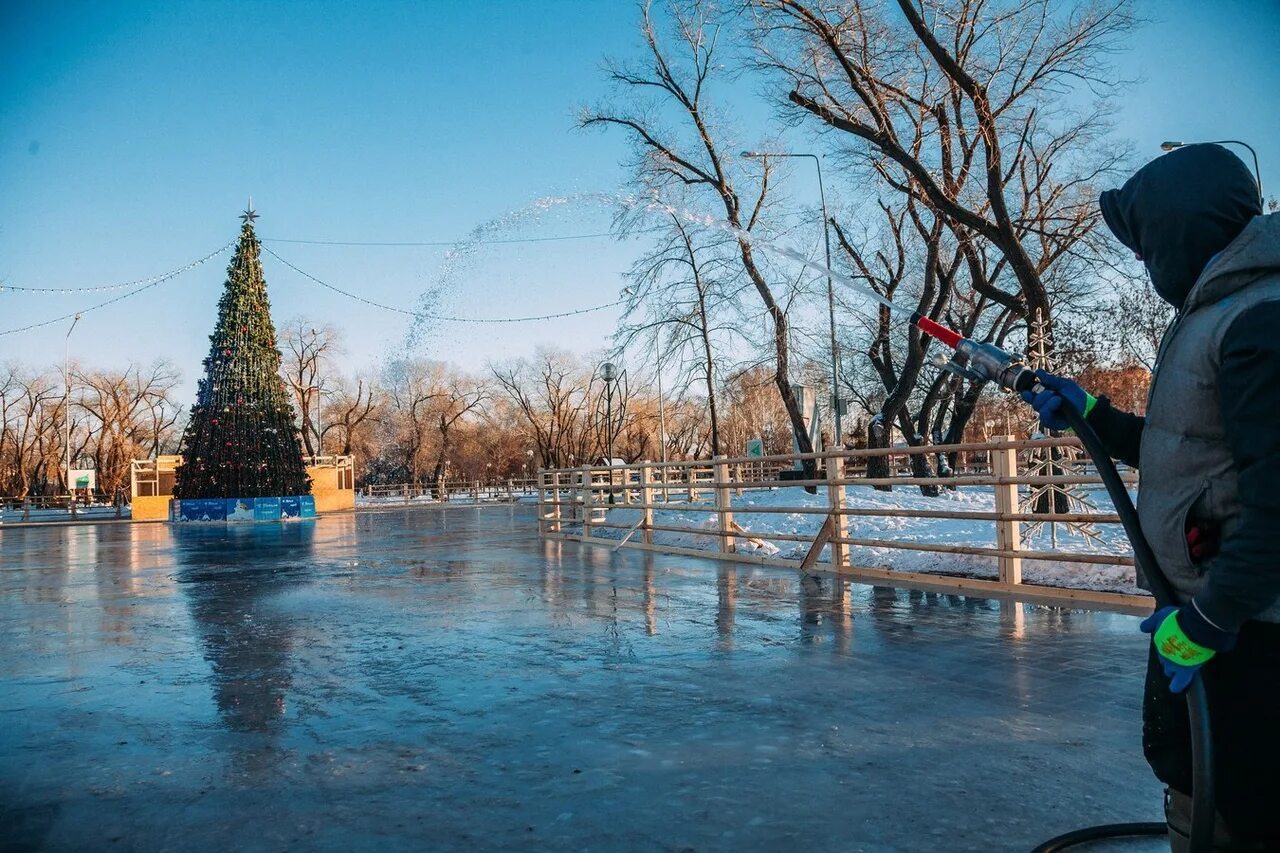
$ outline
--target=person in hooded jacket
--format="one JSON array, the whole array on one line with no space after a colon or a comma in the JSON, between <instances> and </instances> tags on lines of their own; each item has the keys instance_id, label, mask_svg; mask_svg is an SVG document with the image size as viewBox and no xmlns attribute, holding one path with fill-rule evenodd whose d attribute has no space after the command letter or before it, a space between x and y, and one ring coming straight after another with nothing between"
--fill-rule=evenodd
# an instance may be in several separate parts
<instances>
[{"instance_id":1,"label":"person in hooded jacket","mask_svg":"<svg viewBox=\"0 0 1280 853\"><path fill-rule=\"evenodd\" d=\"M1119 411L1104 397L1095 398L1070 379L1040 372L1042 392L1024 392L1047 428L1066 429L1060 408L1067 404L1082 412L1112 456L1142 471L1137 507L1143 532L1182 604L1161 610L1141 624L1153 636L1144 701L1144 752L1157 777L1167 786L1166 811L1174 850L1184 847L1190 823L1191 771L1189 721L1181 693L1198 670L1205 680L1212 724L1220 849L1280 851L1280 214L1263 215L1259 186L1241 159L1215 143L1178 148L1141 168L1119 189L1103 192L1100 201L1104 220L1115 236L1144 262L1155 291L1177 310L1158 351L1145 417Z\"/></svg>"}]
</instances>

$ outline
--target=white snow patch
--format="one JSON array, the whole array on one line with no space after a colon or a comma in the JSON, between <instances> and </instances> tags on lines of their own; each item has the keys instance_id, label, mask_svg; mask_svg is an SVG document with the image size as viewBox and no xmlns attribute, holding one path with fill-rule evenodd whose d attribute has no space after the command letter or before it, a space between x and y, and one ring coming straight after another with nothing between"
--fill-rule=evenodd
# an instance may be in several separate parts
<instances>
[{"instance_id":1,"label":"white snow patch","mask_svg":"<svg viewBox=\"0 0 1280 853\"><path fill-rule=\"evenodd\" d=\"M771 535L815 536L824 519L823 513L777 512L741 512L742 507L807 507L826 509L826 494L809 495L800 486L767 490L751 490L733 499L734 519L747 532L736 537L738 551L800 560L808 552L808 543L779 539L769 540ZM847 516L849 538L985 547L995 548L995 522L984 520L885 516ZM997 575L996 558L982 555L962 555L871 546L850 546L850 561L856 565L926 573L956 574L993 580ZM851 508L919 510L995 511L994 490L982 487L964 487L931 497L921 495L918 488L904 486L885 493L867 487L846 486L846 505ZM1023 579L1029 583L1139 594L1132 566L1023 560ZM690 532L653 531L654 544L713 551L719 547L719 536L704 531L716 530L715 504L705 502L672 504L671 508L653 510L656 525L689 527ZM1059 523L1055 549L1047 524L1023 545L1028 550L1130 556L1131 550L1120 524L1096 524L1100 539L1091 542ZM640 520L640 510L621 505L607 509L608 523L632 526ZM1111 513L1114 508L1104 490L1090 490L1089 498L1101 513ZM598 538L620 538L625 532L596 526L591 533ZM829 562L829 546L820 558ZM762 545L752 544L747 536L760 540Z\"/></svg>"}]
</instances>

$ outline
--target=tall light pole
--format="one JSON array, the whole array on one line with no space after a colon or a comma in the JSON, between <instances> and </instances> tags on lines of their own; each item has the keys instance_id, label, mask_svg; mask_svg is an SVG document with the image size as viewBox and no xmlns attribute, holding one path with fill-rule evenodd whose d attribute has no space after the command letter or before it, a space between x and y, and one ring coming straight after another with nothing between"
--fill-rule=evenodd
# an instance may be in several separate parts
<instances>
[{"instance_id":1,"label":"tall light pole","mask_svg":"<svg viewBox=\"0 0 1280 853\"><path fill-rule=\"evenodd\" d=\"M817 173L820 196L827 277L827 287L830 333L831 359L831 396L830 403L833 414L834 440L837 447L843 446L842 415L839 396L839 353L836 332L833 279L831 273L831 250L829 236L829 221L825 199L825 193L819 156L811 153L767 152L743 151L742 156L746 158L763 160L769 157L788 158L808 158L813 160Z\"/></svg>"},{"instance_id":2,"label":"tall light pole","mask_svg":"<svg viewBox=\"0 0 1280 853\"><path fill-rule=\"evenodd\" d=\"M655 355L660 434L659 438L660 450L660 459L664 466L667 461L665 414L662 385L661 366L661 351L659 338L655 337ZM665 466L663 470L665 476Z\"/></svg>"},{"instance_id":3,"label":"tall light pole","mask_svg":"<svg viewBox=\"0 0 1280 853\"><path fill-rule=\"evenodd\" d=\"M69 338L82 315L76 313L64 340L64 407L65 429L65 458L66 482L70 499L71 511L74 512L74 485L71 479L71 431L70 408L69 346Z\"/></svg>"},{"instance_id":4,"label":"tall light pole","mask_svg":"<svg viewBox=\"0 0 1280 853\"><path fill-rule=\"evenodd\" d=\"M323 396L323 379L319 377L320 359L321 354L317 353L315 363L315 374L318 380L312 387L316 394L316 402L315 427L317 442L316 453L317 457L324 455L323 448L322 414ZM318 338L320 333L315 328L311 328L312 341Z\"/></svg>"},{"instance_id":5,"label":"tall light pole","mask_svg":"<svg viewBox=\"0 0 1280 853\"><path fill-rule=\"evenodd\" d=\"M618 374L616 366L611 362L604 362L600 367L600 374L606 385L606 401L607 407L606 422L607 463L609 470L609 504L614 503L613 484L613 473L614 459L612 407L613 397L613 386Z\"/></svg>"},{"instance_id":6,"label":"tall light pole","mask_svg":"<svg viewBox=\"0 0 1280 853\"><path fill-rule=\"evenodd\" d=\"M317 454L321 457L325 455L323 445L323 396L325 392L323 383L323 379L317 384L316 399L316 416Z\"/></svg>"},{"instance_id":7,"label":"tall light pole","mask_svg":"<svg viewBox=\"0 0 1280 853\"><path fill-rule=\"evenodd\" d=\"M1189 144L1216 144L1220 145L1231 144L1238 145L1248 149L1252 156L1254 164L1254 174L1258 189L1259 199L1265 209L1265 201L1263 193L1263 188L1256 150L1248 143L1238 140L1215 140L1203 143L1188 143L1181 141L1170 141L1161 142L1160 148L1164 151L1168 152Z\"/></svg>"}]
</instances>

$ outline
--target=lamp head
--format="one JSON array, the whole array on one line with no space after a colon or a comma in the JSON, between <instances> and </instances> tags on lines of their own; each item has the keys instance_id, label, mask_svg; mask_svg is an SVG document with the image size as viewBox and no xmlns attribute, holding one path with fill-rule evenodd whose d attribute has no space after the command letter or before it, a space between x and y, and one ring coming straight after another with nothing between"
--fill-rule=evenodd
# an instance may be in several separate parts
<instances>
[{"instance_id":1,"label":"lamp head","mask_svg":"<svg viewBox=\"0 0 1280 853\"><path fill-rule=\"evenodd\" d=\"M600 372L602 379L606 382L612 382L617 376L617 367L611 362L604 362L600 367Z\"/></svg>"},{"instance_id":2,"label":"lamp head","mask_svg":"<svg viewBox=\"0 0 1280 853\"><path fill-rule=\"evenodd\" d=\"M1160 147L1163 151L1168 152L1181 147L1186 143L1179 141L1165 141L1161 143Z\"/></svg>"}]
</instances>

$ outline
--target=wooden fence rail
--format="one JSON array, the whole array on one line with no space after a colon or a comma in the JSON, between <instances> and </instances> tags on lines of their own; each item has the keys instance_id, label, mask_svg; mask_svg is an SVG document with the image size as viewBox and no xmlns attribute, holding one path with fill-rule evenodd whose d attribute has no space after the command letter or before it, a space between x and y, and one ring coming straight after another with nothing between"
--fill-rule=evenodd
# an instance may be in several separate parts
<instances>
[{"instance_id":1,"label":"wooden fence rail","mask_svg":"<svg viewBox=\"0 0 1280 853\"><path fill-rule=\"evenodd\" d=\"M536 491L538 481L533 479L492 479L488 480L460 480L437 483L425 482L414 484L406 483L369 485L359 490L361 501L379 504L410 503L417 500L443 501L450 503L475 503L512 502L521 497L532 497Z\"/></svg>"},{"instance_id":2,"label":"wooden fence rail","mask_svg":"<svg viewBox=\"0 0 1280 853\"><path fill-rule=\"evenodd\" d=\"M1133 566L1132 555L1102 551L1033 550L1023 541L1023 523L1119 525L1115 512L1091 511L1033 513L1021 508L1020 497L1036 486L1102 486L1092 467L1053 476L1028 474L1019 459L1039 449L1079 446L1077 438L1016 439L1010 435L977 443L938 446L845 450L751 458L719 458L709 461L646 462L622 466L539 470L536 483L539 534L543 537L712 557L719 559L827 571L874 583L1070 604L1135 613L1150 611L1149 596L1070 586L1070 571L1063 585L1036 584L1023 580L1024 562L1045 561L1081 566ZM917 541L908 536L868 538L850 535L849 518L924 519L991 522L995 533L990 543ZM875 486L989 489L994 492L994 510L860 506L850 499L850 488ZM996 579L897 570L884 566L860 565L851 550L869 548L990 558L995 564ZM903 463L919 453L957 455L956 476L937 477L898 476L869 478L865 474L868 458L887 457L890 471L904 470ZM777 506L734 501L748 493L803 486L814 488L821 499L817 504ZM751 528L748 519L763 514L823 518L816 535ZM809 543L801 559L760 555L761 543ZM683 534L710 539L713 548L703 550L655 540L655 534ZM783 469L798 469L802 460L814 460L817 471L804 480L782 479ZM639 511L639 519L610 517L619 509ZM1125 473L1125 482L1136 485L1136 473ZM691 527L690 513L703 522ZM752 553L739 546L753 542Z\"/></svg>"}]
</instances>

